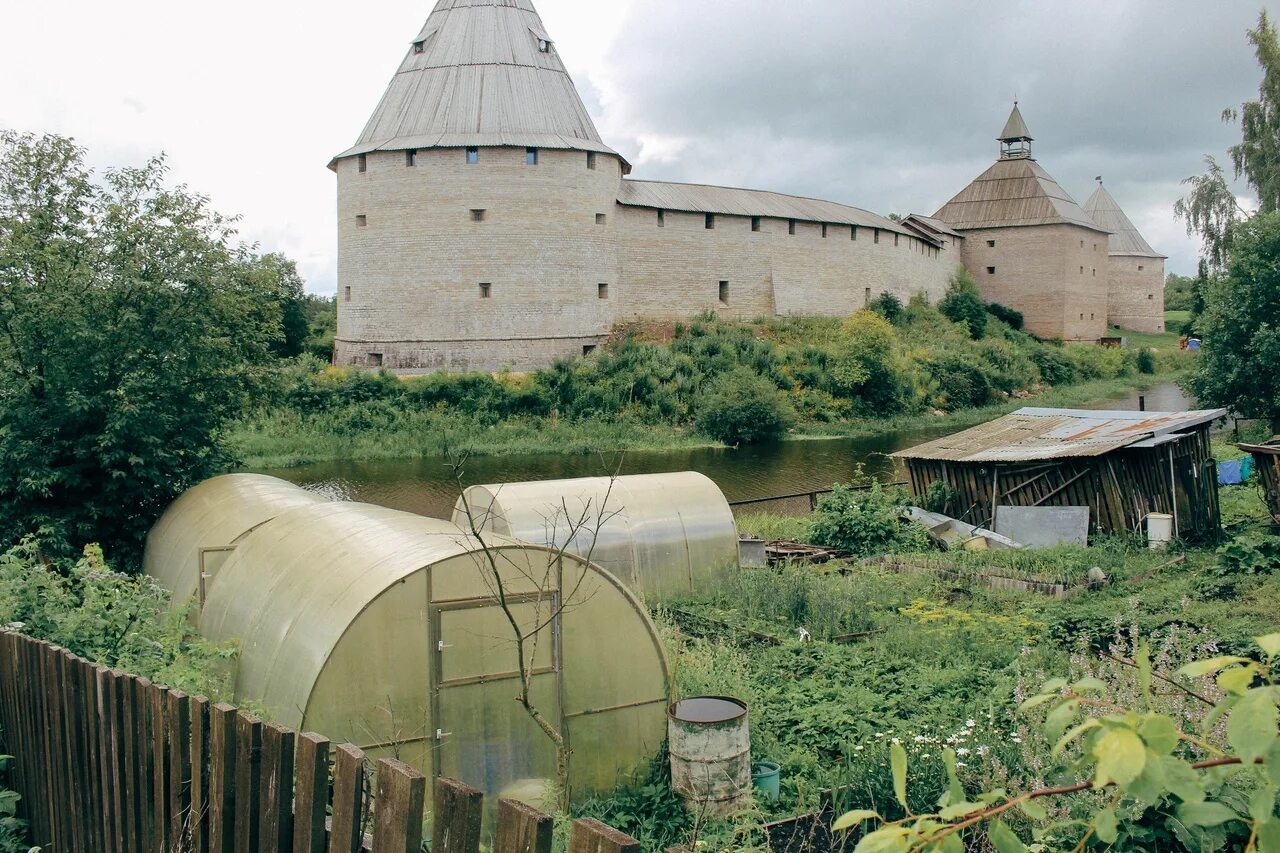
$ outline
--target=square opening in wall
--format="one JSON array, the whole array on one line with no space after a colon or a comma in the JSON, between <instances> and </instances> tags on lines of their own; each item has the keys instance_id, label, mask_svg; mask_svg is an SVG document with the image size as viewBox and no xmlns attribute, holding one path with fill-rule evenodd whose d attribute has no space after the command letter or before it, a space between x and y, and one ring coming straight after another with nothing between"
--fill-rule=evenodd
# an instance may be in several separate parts
<instances>
[{"instance_id":1,"label":"square opening in wall","mask_svg":"<svg viewBox=\"0 0 1280 853\"><path fill-rule=\"evenodd\" d=\"M864 307L869 305L871 300L871 288L868 287L864 289Z\"/></svg>"},{"instance_id":2,"label":"square opening in wall","mask_svg":"<svg viewBox=\"0 0 1280 853\"><path fill-rule=\"evenodd\" d=\"M602 226L607 224L607 215L603 213L596 213L595 218L596 224Z\"/></svg>"},{"instance_id":3,"label":"square opening in wall","mask_svg":"<svg viewBox=\"0 0 1280 853\"><path fill-rule=\"evenodd\" d=\"M757 216L753 216L751 220L751 230L754 232L761 232L761 217Z\"/></svg>"},{"instance_id":4,"label":"square opening in wall","mask_svg":"<svg viewBox=\"0 0 1280 853\"><path fill-rule=\"evenodd\" d=\"M821 235L824 239L828 237L829 228L828 224L824 223L821 227Z\"/></svg>"},{"instance_id":5,"label":"square opening in wall","mask_svg":"<svg viewBox=\"0 0 1280 853\"><path fill-rule=\"evenodd\" d=\"M597 170L597 156L596 152L587 152L587 168L590 170Z\"/></svg>"},{"instance_id":6,"label":"square opening in wall","mask_svg":"<svg viewBox=\"0 0 1280 853\"><path fill-rule=\"evenodd\" d=\"M874 237L873 241L876 245L880 243L880 229L874 229Z\"/></svg>"},{"instance_id":7,"label":"square opening in wall","mask_svg":"<svg viewBox=\"0 0 1280 853\"><path fill-rule=\"evenodd\" d=\"M384 357L382 353L376 352L369 352L367 359L369 367L382 367L384 362Z\"/></svg>"},{"instance_id":8,"label":"square opening in wall","mask_svg":"<svg viewBox=\"0 0 1280 853\"><path fill-rule=\"evenodd\" d=\"M858 227L854 224L851 228L851 240L856 241L858 237Z\"/></svg>"},{"instance_id":9,"label":"square opening in wall","mask_svg":"<svg viewBox=\"0 0 1280 853\"><path fill-rule=\"evenodd\" d=\"M990 276L996 274L996 266L987 266L987 272Z\"/></svg>"},{"instance_id":10,"label":"square opening in wall","mask_svg":"<svg viewBox=\"0 0 1280 853\"><path fill-rule=\"evenodd\" d=\"M345 286L344 291L344 302L350 302L352 295L352 290L351 286Z\"/></svg>"},{"instance_id":11,"label":"square opening in wall","mask_svg":"<svg viewBox=\"0 0 1280 853\"><path fill-rule=\"evenodd\" d=\"M479 149L474 147L466 148L466 160L467 164L472 165L478 164L479 160Z\"/></svg>"},{"instance_id":12,"label":"square opening in wall","mask_svg":"<svg viewBox=\"0 0 1280 853\"><path fill-rule=\"evenodd\" d=\"M421 54L425 52L425 41L417 41L413 43L413 52L416 54Z\"/></svg>"},{"instance_id":13,"label":"square opening in wall","mask_svg":"<svg viewBox=\"0 0 1280 853\"><path fill-rule=\"evenodd\" d=\"M526 148L526 164L530 166L535 166L539 164L539 152L537 148Z\"/></svg>"},{"instance_id":14,"label":"square opening in wall","mask_svg":"<svg viewBox=\"0 0 1280 853\"><path fill-rule=\"evenodd\" d=\"M1145 267L1143 265L1139 265L1138 267L1138 271L1144 271Z\"/></svg>"},{"instance_id":15,"label":"square opening in wall","mask_svg":"<svg viewBox=\"0 0 1280 853\"><path fill-rule=\"evenodd\" d=\"M361 173L366 172L368 163L367 156L366 154L361 154L357 156L358 170Z\"/></svg>"},{"instance_id":16,"label":"square opening in wall","mask_svg":"<svg viewBox=\"0 0 1280 853\"><path fill-rule=\"evenodd\" d=\"M987 242L987 246L993 248L997 245L995 240L988 240Z\"/></svg>"},{"instance_id":17,"label":"square opening in wall","mask_svg":"<svg viewBox=\"0 0 1280 853\"><path fill-rule=\"evenodd\" d=\"M1153 293L1148 295L1148 300L1151 301L1153 301L1154 297Z\"/></svg>"},{"instance_id":18,"label":"square opening in wall","mask_svg":"<svg viewBox=\"0 0 1280 853\"><path fill-rule=\"evenodd\" d=\"M582 354L584 357L589 356L596 352L598 345L590 344L588 345L583 345L582 350Z\"/></svg>"},{"instance_id":19,"label":"square opening in wall","mask_svg":"<svg viewBox=\"0 0 1280 853\"><path fill-rule=\"evenodd\" d=\"M720 303L727 305L729 301L729 281L725 280L719 281L718 290L718 297Z\"/></svg>"},{"instance_id":20,"label":"square opening in wall","mask_svg":"<svg viewBox=\"0 0 1280 853\"><path fill-rule=\"evenodd\" d=\"M479 294L480 298L485 299L491 298L492 292L492 283L479 283Z\"/></svg>"},{"instance_id":21,"label":"square opening in wall","mask_svg":"<svg viewBox=\"0 0 1280 853\"><path fill-rule=\"evenodd\" d=\"M487 213L486 209L473 209L470 211L471 215L471 220L474 222L484 222L486 219Z\"/></svg>"},{"instance_id":22,"label":"square opening in wall","mask_svg":"<svg viewBox=\"0 0 1280 853\"><path fill-rule=\"evenodd\" d=\"M711 230L715 228L716 220L715 214L707 213L705 216L705 227L707 230Z\"/></svg>"},{"instance_id":23,"label":"square opening in wall","mask_svg":"<svg viewBox=\"0 0 1280 853\"><path fill-rule=\"evenodd\" d=\"M609 295L609 285L606 283L598 283L598 299L608 299Z\"/></svg>"},{"instance_id":24,"label":"square opening in wall","mask_svg":"<svg viewBox=\"0 0 1280 853\"><path fill-rule=\"evenodd\" d=\"M796 220L792 219L788 221L788 233L795 236L797 228L797 224Z\"/></svg>"},{"instance_id":25,"label":"square opening in wall","mask_svg":"<svg viewBox=\"0 0 1280 853\"><path fill-rule=\"evenodd\" d=\"M406 150L405 154L406 166L408 167L412 167L416 166L417 152L416 150Z\"/></svg>"},{"instance_id":26,"label":"square opening in wall","mask_svg":"<svg viewBox=\"0 0 1280 853\"><path fill-rule=\"evenodd\" d=\"M663 210L657 210L657 226L661 228L661 227L665 227L666 221L666 212Z\"/></svg>"},{"instance_id":27,"label":"square opening in wall","mask_svg":"<svg viewBox=\"0 0 1280 853\"><path fill-rule=\"evenodd\" d=\"M897 232L894 235L894 245L895 247L899 246L900 236Z\"/></svg>"},{"instance_id":28,"label":"square opening in wall","mask_svg":"<svg viewBox=\"0 0 1280 853\"><path fill-rule=\"evenodd\" d=\"M367 215L360 214L356 216L356 223L357 227L363 227L367 226Z\"/></svg>"}]
</instances>

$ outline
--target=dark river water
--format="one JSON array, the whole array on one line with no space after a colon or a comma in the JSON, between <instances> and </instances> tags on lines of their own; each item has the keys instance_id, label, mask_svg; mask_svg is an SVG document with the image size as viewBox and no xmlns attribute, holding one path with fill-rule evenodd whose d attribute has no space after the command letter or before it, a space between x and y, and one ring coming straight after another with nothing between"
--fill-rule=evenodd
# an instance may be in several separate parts
<instances>
[{"instance_id":1,"label":"dark river water","mask_svg":"<svg viewBox=\"0 0 1280 853\"><path fill-rule=\"evenodd\" d=\"M862 473L891 483L903 475L888 454L952 433L954 426L885 433L873 437L791 441L739 449L693 449L651 452L629 452L621 457L621 474L637 474L697 470L715 481L731 502L827 489L834 483L851 481ZM450 471L439 458L360 462L338 461L265 472L324 492L336 498L360 501L436 517L449 517L458 493ZM469 484L561 479L604 475L619 464L619 457L541 454L474 458L468 462L465 479ZM1145 396L1147 411L1182 411L1193 406L1176 385L1169 383L1113 399L1099 401L1088 408L1124 410L1139 409L1139 396Z\"/></svg>"}]
</instances>

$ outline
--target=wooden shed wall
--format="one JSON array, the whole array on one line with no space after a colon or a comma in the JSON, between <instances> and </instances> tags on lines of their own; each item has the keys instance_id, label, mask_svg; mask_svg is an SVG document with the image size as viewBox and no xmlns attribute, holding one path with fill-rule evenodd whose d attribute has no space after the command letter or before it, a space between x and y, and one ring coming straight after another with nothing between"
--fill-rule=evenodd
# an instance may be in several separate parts
<instances>
[{"instance_id":1,"label":"wooden shed wall","mask_svg":"<svg viewBox=\"0 0 1280 853\"><path fill-rule=\"evenodd\" d=\"M1121 450L1099 457L1073 457L1033 462L999 463L972 463L917 459L906 459L913 493L921 497L935 481L947 481L959 495L958 506L950 507L953 515L972 524L991 526L996 506L1089 506L1094 530L1101 533L1140 532L1149 513L1176 514L1180 538L1202 538L1215 535L1220 526L1216 466L1210 453L1207 427L1176 443L1154 448Z\"/></svg>"}]
</instances>

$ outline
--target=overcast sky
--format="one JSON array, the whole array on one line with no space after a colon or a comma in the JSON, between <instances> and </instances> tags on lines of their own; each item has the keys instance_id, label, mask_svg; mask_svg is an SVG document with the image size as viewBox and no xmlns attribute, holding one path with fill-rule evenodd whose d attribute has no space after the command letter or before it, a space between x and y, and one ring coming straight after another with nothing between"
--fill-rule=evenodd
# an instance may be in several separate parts
<instances>
[{"instance_id":1,"label":"overcast sky","mask_svg":"<svg viewBox=\"0 0 1280 853\"><path fill-rule=\"evenodd\" d=\"M1014 95L1020 100L1041 164L1083 205L1098 174L1153 246L1169 255L1171 272L1194 273L1197 247L1171 215L1181 179L1202 170L1203 154L1223 154L1239 133L1218 120L1222 109L1256 96L1260 74L1244 35L1265 3L1236 0L788 0L534 0L605 141L631 160L637 177L751 187L826 198L883 213L933 212L991 163ZM335 181L326 161L352 144L433 4L432 0L384 0L355 4L318 0L224 0L214 5L152 0L64 0L10 4L0 15L0 128L69 134L89 149L94 167L133 164L165 151L176 179L211 197L221 211L243 215L242 237L295 258L314 293L335 292Z\"/></svg>"}]
</instances>

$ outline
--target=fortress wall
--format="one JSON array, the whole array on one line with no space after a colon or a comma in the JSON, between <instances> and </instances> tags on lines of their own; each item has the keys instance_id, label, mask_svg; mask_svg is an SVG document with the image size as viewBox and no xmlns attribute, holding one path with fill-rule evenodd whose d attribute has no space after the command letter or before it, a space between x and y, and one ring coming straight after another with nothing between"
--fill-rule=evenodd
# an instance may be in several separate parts
<instances>
[{"instance_id":1,"label":"fortress wall","mask_svg":"<svg viewBox=\"0 0 1280 853\"><path fill-rule=\"evenodd\" d=\"M585 152L540 149L538 165L527 165L525 148L482 148L477 165L468 165L464 149L434 149L417 152L415 166L407 166L405 151L371 153L362 174L355 156L337 163L339 239L337 364L378 364L400 370L488 370L544 366L556 358L577 355L610 332L618 283L618 222L616 199L622 166L615 156L597 155L595 170L588 169ZM472 210L484 210L484 221L474 221ZM599 284L608 284L607 298L600 298ZM482 296L481 282L489 285L487 298Z\"/></svg>"},{"instance_id":2,"label":"fortress wall","mask_svg":"<svg viewBox=\"0 0 1280 853\"><path fill-rule=\"evenodd\" d=\"M964 265L976 281L985 301L1000 303L1023 313L1027 330L1040 337L1070 340L1096 340L1105 335L1107 311L1107 235L1074 225L1052 225L966 230L962 253Z\"/></svg>"},{"instance_id":3,"label":"fortress wall","mask_svg":"<svg viewBox=\"0 0 1280 853\"><path fill-rule=\"evenodd\" d=\"M619 307L619 319L682 319L707 310L738 319L787 314L846 316L886 291L905 300L922 291L935 303L943 294L959 258L905 234L894 241L894 232L882 231L877 245L873 228L859 228L854 241L851 226L828 224L826 238L819 223L797 221L792 235L786 219L761 218L759 232L753 231L751 217L716 215L714 229L706 229L706 214L665 211L661 228L656 209L627 207L622 209L622 262L623 300ZM729 282L728 303L719 301L719 282Z\"/></svg>"},{"instance_id":4,"label":"fortress wall","mask_svg":"<svg viewBox=\"0 0 1280 853\"><path fill-rule=\"evenodd\" d=\"M1165 331L1164 311L1165 265L1164 259L1138 256L1111 255L1109 259L1109 308L1110 324L1125 329L1140 332L1156 333Z\"/></svg>"}]
</instances>

